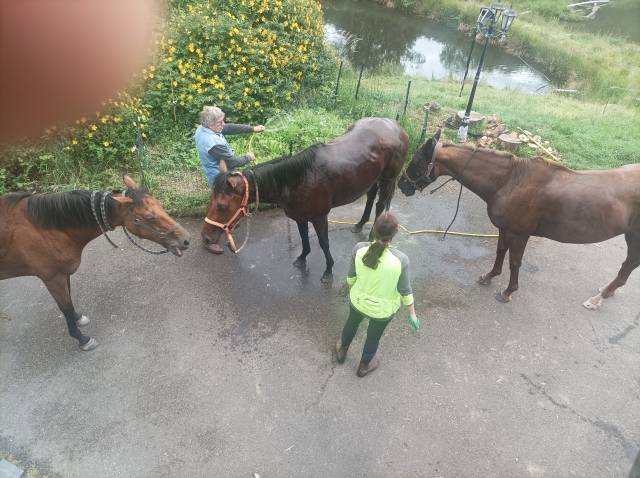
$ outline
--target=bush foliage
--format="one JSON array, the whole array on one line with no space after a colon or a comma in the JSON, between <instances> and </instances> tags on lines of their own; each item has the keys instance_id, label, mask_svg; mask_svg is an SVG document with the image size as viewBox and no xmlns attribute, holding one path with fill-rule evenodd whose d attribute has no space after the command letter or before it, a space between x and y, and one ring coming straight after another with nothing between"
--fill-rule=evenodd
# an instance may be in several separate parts
<instances>
[{"instance_id":1,"label":"bush foliage","mask_svg":"<svg viewBox=\"0 0 640 478\"><path fill-rule=\"evenodd\" d=\"M181 130L192 128L203 105L217 105L227 112L230 120L238 122L262 122L288 104L305 88L316 88L322 83L333 62L323 43L323 22L320 4L314 0L219 0L183 2L174 1L162 33L157 40L158 48L153 62L141 71L131 89L104 103L104 108L90 117L78 118L75 123L62 131L48 131L44 138L48 143L33 159L40 167L24 169L25 163L7 159L5 152L0 159L0 180L9 187L7 176L9 171L22 177L22 185L28 188L40 179L37 171L49 168L68 170L68 177L57 178L65 183L77 182L79 175L108 178L104 173L108 169L122 171L136 167L136 157L143 142L156 140L175 127Z\"/></svg>"}]
</instances>

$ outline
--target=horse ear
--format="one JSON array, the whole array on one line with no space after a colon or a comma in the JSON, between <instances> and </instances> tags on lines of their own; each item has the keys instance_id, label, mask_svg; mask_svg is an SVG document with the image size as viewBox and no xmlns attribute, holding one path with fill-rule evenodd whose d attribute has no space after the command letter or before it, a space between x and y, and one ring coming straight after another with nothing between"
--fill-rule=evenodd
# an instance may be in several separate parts
<instances>
[{"instance_id":1,"label":"horse ear","mask_svg":"<svg viewBox=\"0 0 640 478\"><path fill-rule=\"evenodd\" d=\"M138 187L137 183L129 176L128 175L124 175L124 182L128 189L137 189Z\"/></svg>"},{"instance_id":2,"label":"horse ear","mask_svg":"<svg viewBox=\"0 0 640 478\"><path fill-rule=\"evenodd\" d=\"M236 176L238 175L232 174L228 176L226 182L228 188L235 192L237 183L234 178L238 177Z\"/></svg>"},{"instance_id":3,"label":"horse ear","mask_svg":"<svg viewBox=\"0 0 640 478\"><path fill-rule=\"evenodd\" d=\"M440 139L441 133L441 128L438 128L433 136L433 138L437 143Z\"/></svg>"},{"instance_id":4,"label":"horse ear","mask_svg":"<svg viewBox=\"0 0 640 478\"><path fill-rule=\"evenodd\" d=\"M117 196L111 195L112 199L113 199L121 204L130 204L134 202L133 199L130 198L123 195L119 195ZM135 184L135 183L136 182L132 183Z\"/></svg>"}]
</instances>

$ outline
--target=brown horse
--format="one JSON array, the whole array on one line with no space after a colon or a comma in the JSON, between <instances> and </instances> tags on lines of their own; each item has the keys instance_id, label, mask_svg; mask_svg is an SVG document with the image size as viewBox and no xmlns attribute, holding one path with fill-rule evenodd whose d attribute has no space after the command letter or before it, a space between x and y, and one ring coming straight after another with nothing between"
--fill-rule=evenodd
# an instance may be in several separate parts
<instances>
[{"instance_id":1,"label":"brown horse","mask_svg":"<svg viewBox=\"0 0 640 478\"><path fill-rule=\"evenodd\" d=\"M506 252L508 251L511 274L508 288L495 296L500 301L509 301L513 292L518 289L518 273L529 236L539 236L566 243L583 244L603 241L621 234L625 235L628 249L627 256L617 276L595 296L585 302L584 306L590 309L600 308L602 300L612 296L617 288L625 284L630 274L640 263L640 165L629 165L610 170L598 171L573 171L555 162L539 157L524 159L491 150L439 143L440 129L433 137L418 149L399 183L400 190L407 196L413 195L417 189L421 190L441 175L451 176L482 198L487 203L489 219L499 230L496 260L492 270L479 278L479 284L488 285L492 278L500 274Z\"/></svg>"},{"instance_id":2,"label":"brown horse","mask_svg":"<svg viewBox=\"0 0 640 478\"><path fill-rule=\"evenodd\" d=\"M168 215L157 200L138 187L132 179L125 175L124 181L128 189L122 194L79 191L47 194L11 193L0 197L0 280L21 276L37 276L43 281L65 317L70 335L77 339L82 350L91 350L97 346L97 341L79 332L78 325L86 325L90 320L76 312L70 297L70 277L80 266L82 249L91 241L106 231L121 225L127 235L126 227L138 236L161 244L175 255L180 256L189 244L189 234Z\"/></svg>"},{"instance_id":3,"label":"brown horse","mask_svg":"<svg viewBox=\"0 0 640 478\"><path fill-rule=\"evenodd\" d=\"M259 165L247 173L231 173L221 174L216 178L202 233L205 245L217 243L223 230L229 235L246 210L248 203L258 200L280 205L288 217L296 221L302 241L302 252L293 265L304 268L309 251L308 222L313 224L326 260L326 268L321 281L326 284L332 280L332 267L334 263L329 248L327 215L332 208L350 203L367 193L367 200L363 216L353 230L358 233L369 219L373 203L379 192L375 213L376 217L389 207L395 188L397 178L403 166L408 148L408 135L395 121L379 118L364 118L352 125L346 133L330 143L314 145L291 157L284 157Z\"/></svg>"}]
</instances>

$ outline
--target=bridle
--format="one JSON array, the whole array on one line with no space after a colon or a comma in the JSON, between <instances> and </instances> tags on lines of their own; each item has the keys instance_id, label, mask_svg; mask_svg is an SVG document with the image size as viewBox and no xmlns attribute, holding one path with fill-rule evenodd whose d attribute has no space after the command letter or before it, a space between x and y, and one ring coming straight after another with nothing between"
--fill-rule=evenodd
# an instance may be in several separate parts
<instances>
[{"instance_id":1,"label":"bridle","mask_svg":"<svg viewBox=\"0 0 640 478\"><path fill-rule=\"evenodd\" d=\"M442 146L438 140L435 145L430 161L424 174L419 177L415 179L410 178L407 173L406 168L403 174L403 178L410 183L415 190L421 191L433 181L420 186L419 182L424 179L429 179L429 175L430 176L435 165L436 157L439 151Z\"/></svg>"},{"instance_id":2,"label":"bridle","mask_svg":"<svg viewBox=\"0 0 640 478\"><path fill-rule=\"evenodd\" d=\"M229 220L225 223L221 223L213 220L205 215L204 221L208 224L221 228L226 235L230 249L237 254L242 250L248 241L250 230L250 224L249 219L252 215L249 211L249 206L250 188L249 183L245 175L239 172L234 172L229 175L237 175L242 178L244 185L244 191L242 200L240 206ZM247 217L247 230L242 245L238 248L232 235L232 233L243 217ZM254 183L256 194L256 210L258 209L259 201L259 196L258 185L253 172L254 176Z\"/></svg>"},{"instance_id":3,"label":"bridle","mask_svg":"<svg viewBox=\"0 0 640 478\"><path fill-rule=\"evenodd\" d=\"M111 226L108 220L106 212L106 202L108 197L112 195L111 191L102 192L100 203L100 217L98 216L95 204L96 203L95 198L99 191L93 191L90 198L92 213L102 233L110 244L115 248L119 248L119 246L113 242L106 232L115 230L115 228ZM153 251L142 246L133 239L126 228L123 223L122 228L125 235L133 245L148 253L157 255L166 253L170 251L167 249L160 251ZM177 223L173 228L166 232L156 233L162 237L175 231L179 227ZM139 226L144 226L156 232L155 230L146 224L143 223ZM126 189L121 195L126 196Z\"/></svg>"}]
</instances>

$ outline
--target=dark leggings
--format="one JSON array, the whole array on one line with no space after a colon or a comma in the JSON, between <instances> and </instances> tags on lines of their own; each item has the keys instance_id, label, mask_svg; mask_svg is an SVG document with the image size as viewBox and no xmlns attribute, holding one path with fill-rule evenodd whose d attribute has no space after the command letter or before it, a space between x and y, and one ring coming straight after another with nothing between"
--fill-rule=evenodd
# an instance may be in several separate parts
<instances>
[{"instance_id":1,"label":"dark leggings","mask_svg":"<svg viewBox=\"0 0 640 478\"><path fill-rule=\"evenodd\" d=\"M385 329L393 316L385 319L370 319L368 327L366 340L363 348L363 352L361 361L367 365L375 355L379 344L380 339ZM350 306L350 312L342 332L341 343L343 347L348 348L354 337L360 324L366 317L358 311L352 306Z\"/></svg>"}]
</instances>

